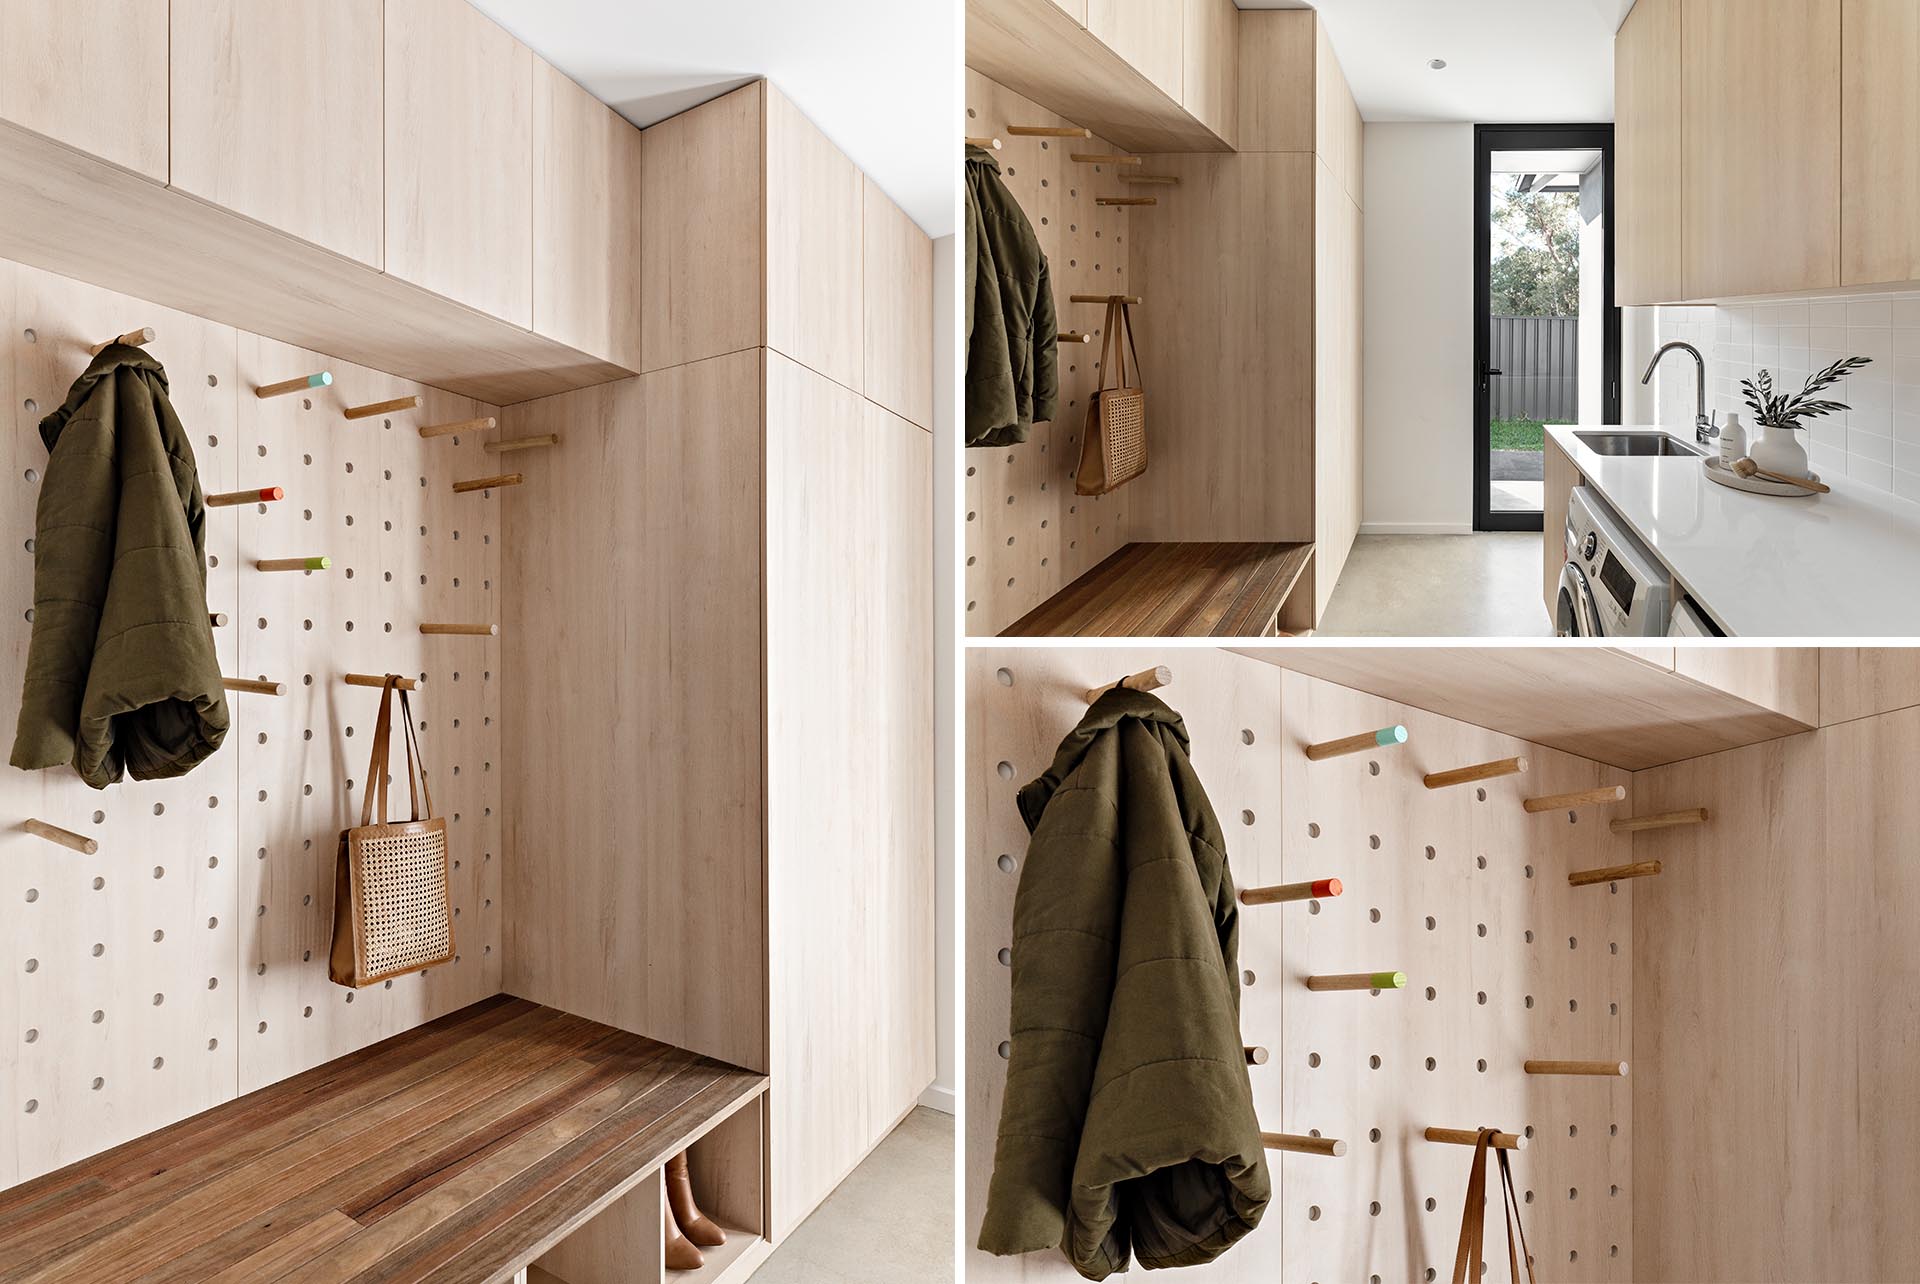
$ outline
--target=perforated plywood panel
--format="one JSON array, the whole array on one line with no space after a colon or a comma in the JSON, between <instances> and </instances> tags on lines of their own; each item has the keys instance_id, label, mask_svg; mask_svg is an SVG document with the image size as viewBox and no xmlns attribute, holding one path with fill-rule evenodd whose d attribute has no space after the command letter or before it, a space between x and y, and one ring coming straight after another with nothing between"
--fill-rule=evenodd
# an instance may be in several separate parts
<instances>
[{"instance_id":1,"label":"perforated plywood panel","mask_svg":"<svg viewBox=\"0 0 1920 1284\"><path fill-rule=\"evenodd\" d=\"M1098 386L1105 305L1070 303L1073 293L1108 295L1136 288L1127 273L1130 213L1123 207L1096 207L1096 196L1153 195L1155 187L1121 182L1113 166L1074 163L1071 154L1109 154L1119 150L1105 140L1016 137L1007 132L1008 124L1062 126L1074 124L970 69L967 74L966 136L1000 136L1002 179L1031 222L1049 263L1060 331L1091 334L1092 343L1059 345L1060 397L1056 421L1035 425L1028 441L1017 446L966 450L966 631L972 635L994 635L1128 542L1129 487L1098 497L1077 496L1073 484L1088 401Z\"/></svg>"},{"instance_id":2,"label":"perforated plywood panel","mask_svg":"<svg viewBox=\"0 0 1920 1284\"><path fill-rule=\"evenodd\" d=\"M492 692L496 639L420 636L420 621L490 622L498 617L497 496L451 494L451 480L500 471L472 436L422 441L413 425L489 413L479 404L18 265L0 263L0 390L11 408L0 581L15 606L0 622L0 687L16 710L28 639L35 501L47 454L34 427L87 365L89 343L149 324L207 492L282 485L285 500L209 511L209 605L231 621L214 632L224 673L284 682L284 697L229 693L232 728L220 752L185 778L90 790L66 767L35 773L0 769L0 976L0 1108L18 1125L0 1129L0 1187L39 1174L498 991L498 730ZM341 685L346 671L429 675L414 704L438 814L449 817L460 963L355 994L327 982L335 845L340 827L356 821L378 691ZM30 815L97 839L99 853L82 857L19 831ZM424 396L421 412L349 423L339 408L414 392ZM255 385L330 368L333 387L263 402ZM314 574L257 572L255 558L329 554L333 570Z\"/></svg>"},{"instance_id":3,"label":"perforated plywood panel","mask_svg":"<svg viewBox=\"0 0 1920 1284\"><path fill-rule=\"evenodd\" d=\"M1446 1274L1458 1232L1470 1151L1423 1140L1426 1127L1528 1130L1531 1145L1513 1157L1540 1270L1583 1280L1630 1280L1630 1089L1626 1080L1526 1077L1526 1058L1630 1060L1630 885L1569 888L1566 872L1631 860L1629 840L1606 831L1606 814L1630 815L1630 804L1529 816L1521 797L1631 780L1628 774L1290 672L1275 684L1256 662L1203 650L1007 650L971 653L968 692L968 1234L978 1230L1000 1104L1010 976L1003 959L1026 834L1013 803L1017 789L1040 772L1085 708L1083 690L1160 662L1172 666L1174 685L1158 693L1185 716L1197 768L1225 830L1238 887L1340 877L1346 893L1318 902L1242 907L1243 1041L1269 1049L1270 1061L1250 1069L1256 1107L1266 1130L1340 1137L1350 1148L1342 1159L1268 1153L1277 1193L1261 1227L1198 1277L1228 1281L1422 1280ZM1529 775L1436 791L1423 788L1423 773L1517 753L1531 759ZM1407 746L1309 763L1304 745L1400 722L1410 730ZM999 1260L973 1253L967 1269L984 1280L1074 1278L1055 1254ZM1405 970L1409 987L1384 993L1307 991L1307 975Z\"/></svg>"}]
</instances>

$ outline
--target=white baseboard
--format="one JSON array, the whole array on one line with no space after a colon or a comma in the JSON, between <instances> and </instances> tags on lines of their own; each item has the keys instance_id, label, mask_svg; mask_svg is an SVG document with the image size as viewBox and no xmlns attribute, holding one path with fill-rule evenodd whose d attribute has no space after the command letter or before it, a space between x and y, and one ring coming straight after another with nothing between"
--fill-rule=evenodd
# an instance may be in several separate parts
<instances>
[{"instance_id":1,"label":"white baseboard","mask_svg":"<svg viewBox=\"0 0 1920 1284\"><path fill-rule=\"evenodd\" d=\"M954 1091L937 1083L924 1090L919 1099L919 1105L952 1116L957 1114L957 1106Z\"/></svg>"},{"instance_id":2,"label":"white baseboard","mask_svg":"<svg viewBox=\"0 0 1920 1284\"><path fill-rule=\"evenodd\" d=\"M1471 524L1443 523L1418 523L1362 522L1357 533L1362 536L1371 535L1463 535L1475 533Z\"/></svg>"}]
</instances>

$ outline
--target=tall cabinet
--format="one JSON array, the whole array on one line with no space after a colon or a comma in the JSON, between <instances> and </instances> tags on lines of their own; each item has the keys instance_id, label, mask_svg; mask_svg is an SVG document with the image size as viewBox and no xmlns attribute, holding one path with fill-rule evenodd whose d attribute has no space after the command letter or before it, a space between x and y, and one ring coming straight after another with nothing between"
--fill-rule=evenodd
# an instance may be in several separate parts
<instances>
[{"instance_id":1,"label":"tall cabinet","mask_svg":"<svg viewBox=\"0 0 1920 1284\"><path fill-rule=\"evenodd\" d=\"M503 438L559 434L565 447L516 455L527 481L505 498L504 736L530 761L558 768L506 781L508 990L770 1074L766 1152L770 1229L775 1238L796 1226L915 1103L934 1076L931 242L771 85L754 84L643 132L644 372L631 379L506 408Z\"/></svg>"}]
</instances>

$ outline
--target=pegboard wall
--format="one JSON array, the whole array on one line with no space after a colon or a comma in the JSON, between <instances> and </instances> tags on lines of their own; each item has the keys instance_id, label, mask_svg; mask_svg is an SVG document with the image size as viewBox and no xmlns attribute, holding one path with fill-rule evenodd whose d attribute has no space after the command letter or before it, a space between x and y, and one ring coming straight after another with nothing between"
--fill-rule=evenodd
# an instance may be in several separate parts
<instances>
[{"instance_id":1,"label":"pegboard wall","mask_svg":"<svg viewBox=\"0 0 1920 1284\"><path fill-rule=\"evenodd\" d=\"M1632 839L1610 834L1604 820L1632 806L1528 815L1522 797L1631 781L1631 774L1214 649L978 649L968 656L967 1239L978 1234L998 1121L1009 1008L1011 909L1028 837L1014 800L1085 711L1085 690L1161 663L1172 668L1173 685L1157 693L1185 717L1197 769L1226 832L1236 887L1341 878L1345 894L1323 901L1240 907L1243 1040L1270 1054L1249 1072L1263 1129L1345 1139L1344 1158L1269 1153L1276 1198L1260 1228L1195 1279L1323 1284L1444 1279L1451 1272L1471 1149L1424 1140L1424 1129L1492 1126L1530 1138L1513 1159L1541 1278L1590 1281L1631 1280L1631 1080L1525 1075L1525 1059L1631 1060L1631 883L1570 888L1567 872L1632 861ZM969 1279L1067 1281L1077 1277L1058 1255L996 1258L971 1251ZM1309 762L1304 745L1399 723L1410 731L1405 746ZM1531 762L1528 774L1428 791L1423 774L1519 754ZM1406 989L1379 993L1307 991L1306 975L1394 970L1408 974ZM1489 1260L1505 1250L1490 1216Z\"/></svg>"},{"instance_id":2,"label":"pegboard wall","mask_svg":"<svg viewBox=\"0 0 1920 1284\"><path fill-rule=\"evenodd\" d=\"M1152 195L1156 188L1121 182L1112 165L1075 163L1071 154L1111 154L1119 150L1103 139L1037 138L1010 134L1008 125L1068 126L1072 123L975 71L967 69L965 136L999 137L1002 180L1030 220L1048 260L1060 331L1092 335L1091 343L1059 345L1060 399L1055 422L1035 424L1027 442L1008 447L965 450L966 632L977 637L997 634L1128 542L1129 487L1094 497L1076 495L1073 480L1088 401L1098 386L1105 304L1071 304L1074 293L1102 295L1129 292L1128 209L1096 206L1097 197ZM1152 353L1142 353L1151 371Z\"/></svg>"},{"instance_id":3,"label":"pegboard wall","mask_svg":"<svg viewBox=\"0 0 1920 1284\"><path fill-rule=\"evenodd\" d=\"M493 413L476 402L24 266L0 261L0 402L10 407L0 584L13 608L0 619L0 679L10 743L30 635L36 502L47 455L36 428L88 364L91 343L146 324L208 493L280 485L284 500L208 510L209 609L229 616L215 634L224 675L282 682L284 696L228 693L233 724L219 753L183 778L89 790L68 767L32 773L0 768L0 1114L1 1189L499 992L497 638L421 635L420 623L494 623L499 617L499 497L486 491L454 495L452 481L504 471L474 433L421 439L416 427ZM380 691L342 683L347 672L425 677L412 699L437 814L449 819L457 962L359 991L327 980L337 833L357 820ZM97 840L98 853L84 856L22 831L30 816ZM327 369L332 386L262 401L255 387ZM342 408L419 393L419 410L349 421ZM326 572L258 572L258 558L330 556Z\"/></svg>"}]
</instances>

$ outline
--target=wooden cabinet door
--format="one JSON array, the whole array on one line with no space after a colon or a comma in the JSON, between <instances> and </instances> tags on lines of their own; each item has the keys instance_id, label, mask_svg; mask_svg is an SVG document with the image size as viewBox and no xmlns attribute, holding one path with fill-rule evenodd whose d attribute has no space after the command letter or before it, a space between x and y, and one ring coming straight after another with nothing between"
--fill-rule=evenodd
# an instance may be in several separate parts
<instances>
[{"instance_id":1,"label":"wooden cabinet door","mask_svg":"<svg viewBox=\"0 0 1920 1284\"><path fill-rule=\"evenodd\" d=\"M633 370L641 371L641 132L544 60L536 60L534 98L533 327L537 332Z\"/></svg>"},{"instance_id":2,"label":"wooden cabinet door","mask_svg":"<svg viewBox=\"0 0 1920 1284\"><path fill-rule=\"evenodd\" d=\"M167 116L167 0L0 0L0 117L164 184L168 177Z\"/></svg>"},{"instance_id":3,"label":"wooden cabinet door","mask_svg":"<svg viewBox=\"0 0 1920 1284\"><path fill-rule=\"evenodd\" d=\"M1173 0L1086 0L1086 29L1176 102L1183 102L1184 62L1184 5Z\"/></svg>"},{"instance_id":4,"label":"wooden cabinet door","mask_svg":"<svg viewBox=\"0 0 1920 1284\"><path fill-rule=\"evenodd\" d=\"M1689 298L1702 299L1829 288L1839 284L1840 196L1840 0L1770 0L1764 7L1747 0L1684 0L1681 31L1685 257Z\"/></svg>"},{"instance_id":5,"label":"wooden cabinet door","mask_svg":"<svg viewBox=\"0 0 1920 1284\"><path fill-rule=\"evenodd\" d=\"M1913 0L1843 0L1841 74L1841 272L1844 285L1920 280L1920 138L1920 5Z\"/></svg>"},{"instance_id":6,"label":"wooden cabinet door","mask_svg":"<svg viewBox=\"0 0 1920 1284\"><path fill-rule=\"evenodd\" d=\"M382 262L382 0L337 0L321 6L306 0L173 0L170 16L171 186L378 269Z\"/></svg>"},{"instance_id":7,"label":"wooden cabinet door","mask_svg":"<svg viewBox=\"0 0 1920 1284\"><path fill-rule=\"evenodd\" d=\"M1815 648L1696 646L1675 648L1674 671L1680 675L1788 717L1808 727L1820 725L1820 651Z\"/></svg>"},{"instance_id":8,"label":"wooden cabinet door","mask_svg":"<svg viewBox=\"0 0 1920 1284\"><path fill-rule=\"evenodd\" d=\"M1231 0L1184 0L1183 71L1180 100L1187 111L1226 141L1234 142L1238 135L1239 93L1238 74L1240 13Z\"/></svg>"},{"instance_id":9,"label":"wooden cabinet door","mask_svg":"<svg viewBox=\"0 0 1920 1284\"><path fill-rule=\"evenodd\" d=\"M385 254L388 273L526 328L532 325L532 56L529 50L463 0L410 0L385 6Z\"/></svg>"},{"instance_id":10,"label":"wooden cabinet door","mask_svg":"<svg viewBox=\"0 0 1920 1284\"><path fill-rule=\"evenodd\" d=\"M1615 283L1617 300L1622 306L1651 304L1685 297L1685 286L1681 248L1682 195L1686 177L1681 165L1681 0L1638 0L1615 38L1615 176Z\"/></svg>"}]
</instances>

